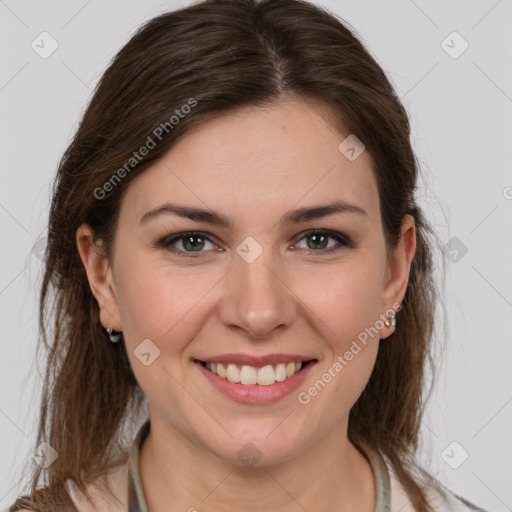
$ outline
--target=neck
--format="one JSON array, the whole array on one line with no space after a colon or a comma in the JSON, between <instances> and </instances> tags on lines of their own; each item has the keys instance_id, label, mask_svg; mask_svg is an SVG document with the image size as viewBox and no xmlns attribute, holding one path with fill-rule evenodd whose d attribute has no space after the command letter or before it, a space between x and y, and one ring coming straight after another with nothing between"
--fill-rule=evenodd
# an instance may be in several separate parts
<instances>
[{"instance_id":1,"label":"neck","mask_svg":"<svg viewBox=\"0 0 512 512\"><path fill-rule=\"evenodd\" d=\"M307 448L292 459L279 464L263 467L245 467L220 458L205 447L195 443L161 421L151 419L151 431L140 449L139 466L140 476L148 507L151 512L169 511L169 502L175 510L206 512L213 511L233 512L242 509L247 512L259 512L266 510L285 512L312 510L323 512L374 511L376 500L374 479L371 467L365 457L348 441L345 422L343 428L335 429L317 443Z\"/></svg>"}]
</instances>

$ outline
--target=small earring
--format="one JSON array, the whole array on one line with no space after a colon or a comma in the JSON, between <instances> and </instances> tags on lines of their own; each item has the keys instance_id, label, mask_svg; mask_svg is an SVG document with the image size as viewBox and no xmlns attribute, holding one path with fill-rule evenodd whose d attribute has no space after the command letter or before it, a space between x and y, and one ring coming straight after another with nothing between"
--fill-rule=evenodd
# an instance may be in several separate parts
<instances>
[{"instance_id":1,"label":"small earring","mask_svg":"<svg viewBox=\"0 0 512 512\"><path fill-rule=\"evenodd\" d=\"M384 322L387 327L392 327L394 330L396 327L396 319L394 311L387 314L388 318L385 322Z\"/></svg>"},{"instance_id":2,"label":"small earring","mask_svg":"<svg viewBox=\"0 0 512 512\"><path fill-rule=\"evenodd\" d=\"M106 330L107 333L111 342L114 343L118 343L121 339L121 332L114 331L111 325L109 325Z\"/></svg>"}]
</instances>

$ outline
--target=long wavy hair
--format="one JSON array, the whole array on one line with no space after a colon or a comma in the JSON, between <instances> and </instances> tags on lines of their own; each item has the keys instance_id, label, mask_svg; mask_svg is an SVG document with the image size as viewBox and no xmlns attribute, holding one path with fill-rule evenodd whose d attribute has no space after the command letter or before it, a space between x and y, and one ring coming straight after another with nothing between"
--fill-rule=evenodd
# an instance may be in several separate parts
<instances>
[{"instance_id":1,"label":"long wavy hair","mask_svg":"<svg viewBox=\"0 0 512 512\"><path fill-rule=\"evenodd\" d=\"M158 16L145 23L116 55L99 81L74 137L60 161L52 194L44 272L39 303L40 349L45 351L46 364L36 445L46 440L59 456L46 470L34 464L25 495L18 499L12 510L19 508L47 511L72 504L64 483L71 477L84 493L87 484L126 459L125 430L142 408L145 398L132 372L124 343L109 343L76 246L76 230L83 222L91 225L108 258L112 253L121 200L131 181L165 154L190 128L244 106L267 106L291 96L327 106L340 133L352 133L362 140L373 161L388 256L398 242L404 214L414 216L417 233L417 247L396 331L380 346L372 376L349 415L348 437L355 446L377 449L389 462L418 512L432 511L425 489L438 484L416 463L422 418L434 379L434 317L441 298L432 257L440 242L415 200L419 168L410 140L410 125L406 111L382 69L346 23L325 10L301 0L208 0ZM159 133L159 138L144 158L133 162L133 154Z\"/></svg>"}]
</instances>

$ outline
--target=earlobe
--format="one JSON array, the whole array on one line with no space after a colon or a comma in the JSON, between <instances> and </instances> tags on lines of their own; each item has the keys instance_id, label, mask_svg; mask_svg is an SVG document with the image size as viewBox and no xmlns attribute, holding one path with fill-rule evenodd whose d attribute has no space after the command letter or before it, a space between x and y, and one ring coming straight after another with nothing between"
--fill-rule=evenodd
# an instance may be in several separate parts
<instances>
[{"instance_id":1,"label":"earlobe","mask_svg":"<svg viewBox=\"0 0 512 512\"><path fill-rule=\"evenodd\" d=\"M100 321L105 328L111 325L114 330L121 331L121 325L112 273L112 268L108 259L102 250L101 241L94 241L94 232L88 224L83 224L77 229L76 236L76 241L81 260L84 266L91 291L93 295L98 303L100 311Z\"/></svg>"}]
</instances>

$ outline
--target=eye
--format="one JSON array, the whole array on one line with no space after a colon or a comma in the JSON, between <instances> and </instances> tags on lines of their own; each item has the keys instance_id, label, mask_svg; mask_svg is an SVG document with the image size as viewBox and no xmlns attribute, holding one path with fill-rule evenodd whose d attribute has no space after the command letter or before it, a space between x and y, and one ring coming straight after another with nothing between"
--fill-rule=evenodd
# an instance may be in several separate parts
<instances>
[{"instance_id":1,"label":"eye","mask_svg":"<svg viewBox=\"0 0 512 512\"><path fill-rule=\"evenodd\" d=\"M204 250L209 250L216 249L217 247L208 236L201 232L184 232L162 239L157 245L166 249L180 256L189 257L196 257L200 254L193 254L204 252Z\"/></svg>"},{"instance_id":2,"label":"eye","mask_svg":"<svg viewBox=\"0 0 512 512\"><path fill-rule=\"evenodd\" d=\"M199 257L204 252L217 249L221 250L212 240L210 236L202 232L190 231L175 234L162 239L155 245L182 257ZM323 229L306 231L299 239L299 243L292 247L293 250L299 249L311 254L322 255L334 253L340 250L344 247L354 247L354 245L348 237L337 232ZM299 246L304 240L306 244L306 247Z\"/></svg>"},{"instance_id":3,"label":"eye","mask_svg":"<svg viewBox=\"0 0 512 512\"><path fill-rule=\"evenodd\" d=\"M337 232L320 229L318 230L311 230L305 233L300 240L300 242L304 240L306 243L306 247L302 247L298 244L294 247L303 249L310 253L315 253L328 254L336 252L343 247L353 247L352 242L345 236ZM337 243L329 243L329 239L333 240Z\"/></svg>"}]
</instances>

